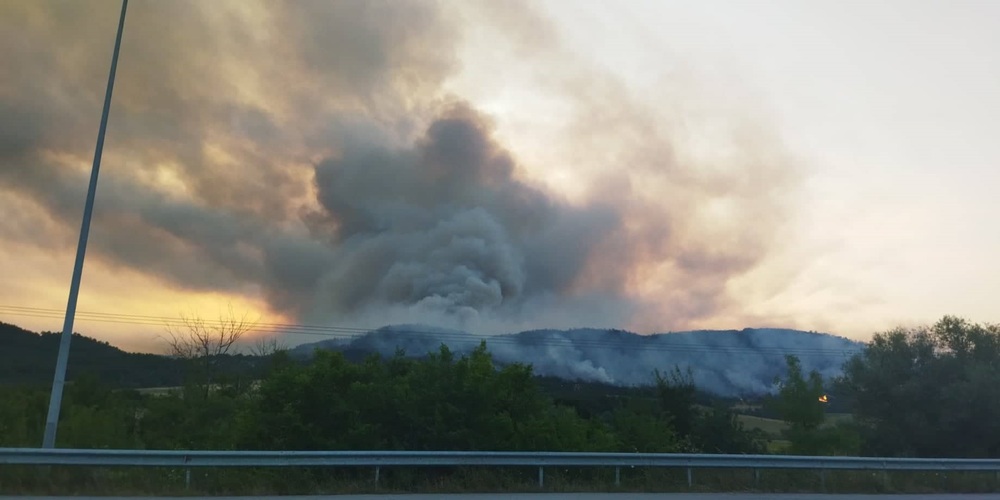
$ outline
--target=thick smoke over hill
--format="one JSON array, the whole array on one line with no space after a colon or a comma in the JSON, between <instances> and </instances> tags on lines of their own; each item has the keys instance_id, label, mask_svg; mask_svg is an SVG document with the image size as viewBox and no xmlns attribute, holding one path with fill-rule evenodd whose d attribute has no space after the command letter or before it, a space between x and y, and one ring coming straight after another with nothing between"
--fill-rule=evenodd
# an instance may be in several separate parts
<instances>
[{"instance_id":1,"label":"thick smoke over hill","mask_svg":"<svg viewBox=\"0 0 1000 500\"><path fill-rule=\"evenodd\" d=\"M861 351L863 344L833 335L778 329L747 329L740 331L698 331L651 335L638 335L618 330L578 329L574 330L538 330L509 335L490 336L484 339L495 361L501 364L518 363L531 364L536 374L574 380L593 381L624 386L650 385L654 382L654 369L664 373L676 368L690 369L697 387L724 396L759 395L773 391L775 378L785 376L785 355L796 355L807 372L815 370L827 380L840 375L843 364L852 355ZM466 353L478 346L478 340L463 332L410 325L386 327L352 339L333 340L299 346L293 351L304 356L319 348L375 352L391 357L399 348L412 356L420 356L437 350L442 344L459 353Z\"/></svg>"},{"instance_id":2,"label":"thick smoke over hill","mask_svg":"<svg viewBox=\"0 0 1000 500\"><path fill-rule=\"evenodd\" d=\"M551 150L566 154L548 164L526 164L478 106L452 94L447 82L461 74L462 17L432 1L136 2L130 7L88 257L107 267L139 273L175 290L261 296L273 312L299 322L369 325L417 321L485 333L545 326L683 328L713 320L743 321L753 317L731 298L729 285L766 259L775 244L793 174L785 159L749 128L713 137L726 158L707 161L685 153L685 137L658 116L642 96L633 95L609 73L565 55L548 23L519 4L474 3L464 7L500 33L497 51L522 54L525 34L503 24L512 19L534 19L531 49L521 68L545 68L541 91L560 103L562 124L551 138ZM0 240L29 252L69 252L78 227L116 12L114 2L84 7L65 2L17 1L0 5L0 66L18 69L0 82L0 199L7 215L0 223ZM573 197L538 178L555 168L572 172ZM4 275L25 280L48 270L1 264Z\"/></svg>"},{"instance_id":3,"label":"thick smoke over hill","mask_svg":"<svg viewBox=\"0 0 1000 500\"><path fill-rule=\"evenodd\" d=\"M574 208L515 178L515 165L510 155L494 144L474 113L459 108L432 123L425 137L412 149L391 150L382 146L348 145L341 156L323 161L316 168L318 198L325 211L311 222L329 229L333 236L331 266L322 270L317 283L306 283L305 290L320 288L324 305L337 314L402 304L419 311L473 319L481 312L496 314L515 313L524 303L548 294L567 294L601 239L612 236L622 219L615 207L596 205ZM302 284L282 283L285 288Z\"/></svg>"}]
</instances>

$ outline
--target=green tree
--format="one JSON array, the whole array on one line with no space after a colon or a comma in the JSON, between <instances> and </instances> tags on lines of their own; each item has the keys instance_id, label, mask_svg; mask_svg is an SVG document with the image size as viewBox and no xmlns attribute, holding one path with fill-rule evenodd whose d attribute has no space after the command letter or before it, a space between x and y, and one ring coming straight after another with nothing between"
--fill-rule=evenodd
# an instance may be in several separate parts
<instances>
[{"instance_id":1,"label":"green tree","mask_svg":"<svg viewBox=\"0 0 1000 500\"><path fill-rule=\"evenodd\" d=\"M819 373L814 371L809 374L808 379L804 376L799 359L789 354L786 358L787 373L785 379L780 381L780 388L778 397L774 404L775 409L783 420L788 423L791 428L801 431L811 431L817 429L825 421L825 413L824 404L820 399L824 396L823 381Z\"/></svg>"},{"instance_id":2,"label":"green tree","mask_svg":"<svg viewBox=\"0 0 1000 500\"><path fill-rule=\"evenodd\" d=\"M624 407L620 408L613 413L611 421L612 427L617 439L617 447L623 452L660 453L686 451L670 422L670 418L665 418L654 403L638 399L632 399Z\"/></svg>"},{"instance_id":3,"label":"green tree","mask_svg":"<svg viewBox=\"0 0 1000 500\"><path fill-rule=\"evenodd\" d=\"M698 412L695 406L696 398L696 389L691 371L683 372L677 366L667 376L658 371L654 372L657 395L661 410L668 419L676 434L681 438L688 438L693 432Z\"/></svg>"},{"instance_id":4,"label":"green tree","mask_svg":"<svg viewBox=\"0 0 1000 500\"><path fill-rule=\"evenodd\" d=\"M530 367L516 364L496 369L484 343L468 355L458 358L445 347L421 360L406 359L401 352L386 361L376 355L359 364L350 363L340 353L318 352L309 364L281 363L262 381L251 410L243 419L249 442L275 449L388 449L411 450L533 450L612 449L613 441L602 425L582 419L570 408L556 406L541 393Z\"/></svg>"},{"instance_id":5,"label":"green tree","mask_svg":"<svg viewBox=\"0 0 1000 500\"><path fill-rule=\"evenodd\" d=\"M827 426L825 404L826 395L822 378L819 373L813 371L806 377L803 373L800 362L796 356L786 356L787 373L786 378L780 382L781 388L777 397L772 404L775 410L788 425L782 434L790 443L790 452L794 454L821 455L854 455L860 452L860 439L853 425L842 423Z\"/></svg>"},{"instance_id":6,"label":"green tree","mask_svg":"<svg viewBox=\"0 0 1000 500\"><path fill-rule=\"evenodd\" d=\"M18 387L0 386L0 447L35 447L41 442L48 401L48 393L42 389L38 389L27 387Z\"/></svg>"},{"instance_id":7,"label":"green tree","mask_svg":"<svg viewBox=\"0 0 1000 500\"><path fill-rule=\"evenodd\" d=\"M735 413L727 408L717 405L706 411L700 413L694 428L694 443L699 451L703 453L748 454L760 454L766 451L766 436L764 432L758 429L746 429Z\"/></svg>"},{"instance_id":8,"label":"green tree","mask_svg":"<svg viewBox=\"0 0 1000 500\"><path fill-rule=\"evenodd\" d=\"M57 441L60 446L75 448L134 448L137 444L138 403L133 392L125 391L116 391L101 383L97 375L93 373L88 373L78 377L68 385L64 401L65 409L60 419L60 430Z\"/></svg>"},{"instance_id":9,"label":"green tree","mask_svg":"<svg viewBox=\"0 0 1000 500\"><path fill-rule=\"evenodd\" d=\"M870 454L931 457L1000 457L1000 428L995 424L1000 415L1000 326L975 324L953 316L946 316L932 326L896 329L875 335L863 351L848 362L839 385L840 392L851 401L852 409L863 433L866 452Z\"/></svg>"},{"instance_id":10,"label":"green tree","mask_svg":"<svg viewBox=\"0 0 1000 500\"><path fill-rule=\"evenodd\" d=\"M676 367L667 375L654 371L654 385L651 398L632 397L625 404L613 413L610 422L618 440L618 448L624 451L657 452L744 453L759 453L764 451L764 442L762 433L745 429L731 410L718 405L708 409L701 409L697 403L697 391L691 371L682 371Z\"/></svg>"}]
</instances>

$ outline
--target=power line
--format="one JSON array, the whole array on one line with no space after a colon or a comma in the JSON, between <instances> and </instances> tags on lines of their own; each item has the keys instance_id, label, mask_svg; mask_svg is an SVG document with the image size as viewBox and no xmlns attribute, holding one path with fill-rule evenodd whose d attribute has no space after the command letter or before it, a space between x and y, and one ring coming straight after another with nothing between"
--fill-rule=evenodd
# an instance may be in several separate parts
<instances>
[{"instance_id":1,"label":"power line","mask_svg":"<svg viewBox=\"0 0 1000 500\"><path fill-rule=\"evenodd\" d=\"M491 343L499 343L525 345L595 347L635 348L638 346L623 346L622 343L609 340L577 339L561 339L550 337L531 339L506 335L482 337L462 332L444 332L403 328L393 328L391 332L420 336L429 336L436 340L440 339L472 342L477 343L481 340L487 340ZM680 350L687 351L716 352L720 349L757 352L834 354L839 353L852 353L856 351L847 349L732 346L711 346L661 341L653 345L645 345L637 348L648 350ZM297 334L341 338L352 338L374 331L366 328L275 323L257 323L251 331L266 333L273 333L277 330L285 334ZM183 319L155 316L81 311L77 314L83 319L100 322L157 326L184 326ZM0 306L0 311L31 317L56 317L59 310L16 306ZM210 320L203 321L210 325L217 322ZM650 336L641 336L648 338L657 338Z\"/></svg>"},{"instance_id":2,"label":"power line","mask_svg":"<svg viewBox=\"0 0 1000 500\"><path fill-rule=\"evenodd\" d=\"M666 339L670 334L651 336L640 335L639 342L624 343L609 339L588 339L567 337L561 338L551 336L531 337L530 334L481 336L462 332L433 331L408 328L392 328L392 333L403 334L413 337L426 337L430 340L453 344L467 343L476 344L484 340L490 345L506 345L536 347L558 347L639 351L672 352L690 354L749 353L779 355L790 354L801 356L850 356L858 350L847 349L768 346L723 346L685 343ZM258 322L248 331L256 333L273 333L314 336L347 340L371 333L373 329L354 327ZM184 318L147 315L85 311L77 311L77 318L84 321L105 323L168 327L184 327ZM7 305L0 305L0 313L27 317L48 318L59 318L61 311L54 309ZM207 325L221 325L223 320L197 320Z\"/></svg>"}]
</instances>

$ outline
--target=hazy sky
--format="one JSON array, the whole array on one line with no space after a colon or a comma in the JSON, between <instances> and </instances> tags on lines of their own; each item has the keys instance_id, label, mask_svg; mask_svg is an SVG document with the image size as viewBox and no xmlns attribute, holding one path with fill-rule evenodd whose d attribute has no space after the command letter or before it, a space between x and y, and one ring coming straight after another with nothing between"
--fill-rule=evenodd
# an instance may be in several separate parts
<instances>
[{"instance_id":1,"label":"hazy sky","mask_svg":"<svg viewBox=\"0 0 1000 500\"><path fill-rule=\"evenodd\" d=\"M651 332L699 328L788 327L825 331L859 339L900 324L928 323L948 313L983 322L1000 321L992 306L1000 293L1000 232L990 227L1000 210L1000 141L991 140L1000 130L1000 4L993 2L650 1L438 2L395 1L161 2L135 0L130 4L79 310L124 315L125 322L78 321L77 330L134 349L157 349L158 317L214 316L229 303L272 322L371 327L397 322L422 322L492 333L538 327L608 326ZM0 320L36 329L60 329L119 6L117 1L68 2L16 0L0 3L0 158Z\"/></svg>"}]
</instances>

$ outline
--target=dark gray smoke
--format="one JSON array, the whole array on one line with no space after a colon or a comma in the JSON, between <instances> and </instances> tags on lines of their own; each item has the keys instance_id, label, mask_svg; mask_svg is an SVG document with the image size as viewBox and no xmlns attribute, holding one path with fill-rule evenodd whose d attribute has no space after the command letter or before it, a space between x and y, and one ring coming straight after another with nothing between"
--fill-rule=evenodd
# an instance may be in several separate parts
<instances>
[{"instance_id":1,"label":"dark gray smoke","mask_svg":"<svg viewBox=\"0 0 1000 500\"><path fill-rule=\"evenodd\" d=\"M280 288L302 288L305 294L298 303L305 303L318 287L323 301L315 306L337 315L370 308L408 307L434 314L473 320L480 313L506 315L547 294L567 295L598 241L611 236L620 222L620 214L606 206L571 207L515 178L516 166L510 154L495 144L475 114L466 109L458 109L433 122L415 147L393 150L381 145L349 144L340 157L325 160L316 167L317 196L324 210L311 220L318 234L328 227L334 254L329 267L299 283L285 280Z\"/></svg>"},{"instance_id":2,"label":"dark gray smoke","mask_svg":"<svg viewBox=\"0 0 1000 500\"><path fill-rule=\"evenodd\" d=\"M88 256L110 269L127 269L155 278L167 288L263 296L272 310L297 321L373 326L414 321L493 332L543 326L573 326L677 328L719 317L743 319L726 286L768 256L780 224L789 169L779 155L747 154L746 159L706 168L679 155L670 128L660 126L646 105L602 71L559 58L557 38L544 20L534 20L532 38L511 31L509 43L522 52L527 39L535 40L524 65L544 69L569 110L564 133L553 135L553 150L561 150L587 195L567 201L527 175L548 165L522 165L475 106L448 94L446 82L457 73L462 23L435 2L355 1L219 2L131 2ZM0 4L0 67L11 69L0 82L0 238L9 245L68 255L75 243L119 4L17 0ZM521 6L509 3L496 18L516 19ZM12 275L17 263L2 263L0 270ZM486 12L499 8L489 3L472 5Z\"/></svg>"}]
</instances>

